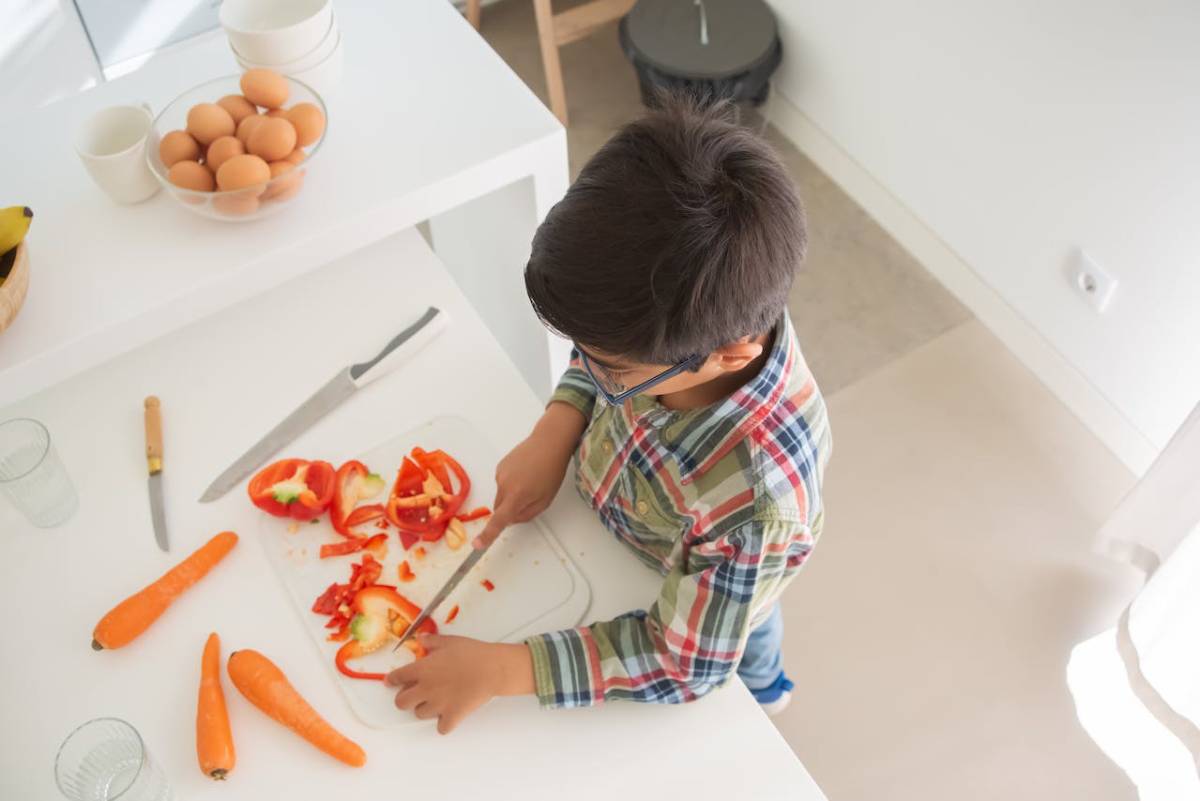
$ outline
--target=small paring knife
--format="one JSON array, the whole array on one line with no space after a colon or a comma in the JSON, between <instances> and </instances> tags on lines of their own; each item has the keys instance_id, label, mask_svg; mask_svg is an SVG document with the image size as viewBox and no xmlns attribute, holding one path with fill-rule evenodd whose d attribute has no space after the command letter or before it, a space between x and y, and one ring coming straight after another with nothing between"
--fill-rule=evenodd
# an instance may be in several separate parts
<instances>
[{"instance_id":1,"label":"small paring knife","mask_svg":"<svg viewBox=\"0 0 1200 801\"><path fill-rule=\"evenodd\" d=\"M422 610L418 616L408 627L394 647L393 652L399 649L438 608L477 564L490 547L490 543L483 548L473 549L434 597Z\"/></svg>"},{"instance_id":2,"label":"small paring knife","mask_svg":"<svg viewBox=\"0 0 1200 801\"><path fill-rule=\"evenodd\" d=\"M205 503L218 499L252 473L274 454L368 383L392 371L434 339L448 325L448 314L431 306L418 320L397 335L372 359L342 368L321 388L278 424L215 479L199 500Z\"/></svg>"},{"instance_id":3,"label":"small paring knife","mask_svg":"<svg viewBox=\"0 0 1200 801\"><path fill-rule=\"evenodd\" d=\"M158 397L152 395L145 398L144 407L145 444L148 472L148 490L152 521L156 542L162 551L169 552L169 543L166 525L162 483L163 455L163 443L161 409Z\"/></svg>"}]
</instances>

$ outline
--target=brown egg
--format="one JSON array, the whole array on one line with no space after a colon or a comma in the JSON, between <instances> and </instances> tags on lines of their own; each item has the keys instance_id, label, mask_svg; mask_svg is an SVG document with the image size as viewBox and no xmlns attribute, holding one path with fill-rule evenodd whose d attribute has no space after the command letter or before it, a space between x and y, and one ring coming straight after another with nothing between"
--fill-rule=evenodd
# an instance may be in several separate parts
<instances>
[{"instance_id":1,"label":"brown egg","mask_svg":"<svg viewBox=\"0 0 1200 801\"><path fill-rule=\"evenodd\" d=\"M271 177L269 166L264 160L257 156L248 154L234 156L225 161L217 171L216 178L218 187L222 190L232 190L245 188L266 183Z\"/></svg>"},{"instance_id":2,"label":"brown egg","mask_svg":"<svg viewBox=\"0 0 1200 801\"><path fill-rule=\"evenodd\" d=\"M236 124L240 123L245 117L257 114L257 107L241 95L228 95L218 100L217 104L226 110L231 116Z\"/></svg>"},{"instance_id":3,"label":"brown egg","mask_svg":"<svg viewBox=\"0 0 1200 801\"><path fill-rule=\"evenodd\" d=\"M171 183L182 188L198 191L209 192L214 189L213 174L202 165L195 161L189 160L182 160L172 165L168 173L168 178Z\"/></svg>"},{"instance_id":4,"label":"brown egg","mask_svg":"<svg viewBox=\"0 0 1200 801\"><path fill-rule=\"evenodd\" d=\"M201 146L206 146L216 139L225 136L232 135L235 131L236 127L233 120L228 111L218 105L209 103L195 105L187 114L187 131Z\"/></svg>"},{"instance_id":5,"label":"brown egg","mask_svg":"<svg viewBox=\"0 0 1200 801\"><path fill-rule=\"evenodd\" d=\"M264 116L272 118L286 118L287 114L285 110L278 108L274 109L270 109L264 112Z\"/></svg>"},{"instance_id":6,"label":"brown egg","mask_svg":"<svg viewBox=\"0 0 1200 801\"><path fill-rule=\"evenodd\" d=\"M314 143L320 138L325 128L325 120L324 116L318 107L311 103L301 103L294 106L286 112L286 118L291 122L297 133L297 142L299 146L305 147Z\"/></svg>"},{"instance_id":7,"label":"brown egg","mask_svg":"<svg viewBox=\"0 0 1200 801\"><path fill-rule=\"evenodd\" d=\"M245 118L238 124L236 134L237 137L245 146L248 142L250 134L268 117L256 114Z\"/></svg>"},{"instance_id":8,"label":"brown egg","mask_svg":"<svg viewBox=\"0 0 1200 801\"><path fill-rule=\"evenodd\" d=\"M215 173L225 161L234 156L244 154L245 148L241 141L233 136L224 136L214 141L207 149L205 163L208 168Z\"/></svg>"},{"instance_id":9,"label":"brown egg","mask_svg":"<svg viewBox=\"0 0 1200 801\"><path fill-rule=\"evenodd\" d=\"M223 215L233 217L240 217L252 214L259 209L259 199L252 191L229 194L219 194L213 198L213 207Z\"/></svg>"},{"instance_id":10,"label":"brown egg","mask_svg":"<svg viewBox=\"0 0 1200 801\"><path fill-rule=\"evenodd\" d=\"M254 104L270 109L277 109L284 105L288 97L289 89L287 81L280 75L273 71L265 69L252 69L245 72L240 80L240 85L243 95Z\"/></svg>"},{"instance_id":11,"label":"brown egg","mask_svg":"<svg viewBox=\"0 0 1200 801\"><path fill-rule=\"evenodd\" d=\"M296 147L297 134L295 128L285 119L267 118L252 131L247 142L247 150L251 153L261 157L268 162L280 160L291 154Z\"/></svg>"},{"instance_id":12,"label":"brown egg","mask_svg":"<svg viewBox=\"0 0 1200 801\"><path fill-rule=\"evenodd\" d=\"M168 168L180 161L189 160L195 161L200 158L200 147L193 137L184 130L173 130L164 135L159 145L159 155L162 162Z\"/></svg>"},{"instance_id":13,"label":"brown egg","mask_svg":"<svg viewBox=\"0 0 1200 801\"><path fill-rule=\"evenodd\" d=\"M298 148L292 152L292 153L285 157L285 160L294 164L298 165L306 159L307 155L304 150Z\"/></svg>"},{"instance_id":14,"label":"brown egg","mask_svg":"<svg viewBox=\"0 0 1200 801\"><path fill-rule=\"evenodd\" d=\"M303 173L296 171L296 166L287 160L272 162L269 166L271 172L272 180L267 189L260 198L264 200L273 199L282 200L292 196L298 192L303 181ZM283 179L278 178L285 173L295 173Z\"/></svg>"}]
</instances>

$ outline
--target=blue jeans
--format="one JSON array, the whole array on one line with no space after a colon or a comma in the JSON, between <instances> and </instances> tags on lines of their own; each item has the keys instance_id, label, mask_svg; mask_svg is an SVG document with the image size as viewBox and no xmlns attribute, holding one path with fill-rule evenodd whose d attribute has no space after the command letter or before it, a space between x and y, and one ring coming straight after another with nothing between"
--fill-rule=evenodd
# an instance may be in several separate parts
<instances>
[{"instance_id":1,"label":"blue jeans","mask_svg":"<svg viewBox=\"0 0 1200 801\"><path fill-rule=\"evenodd\" d=\"M783 668L782 650L783 632L783 618L777 602L768 618L750 633L737 673L750 690L763 689L771 685L782 672Z\"/></svg>"}]
</instances>

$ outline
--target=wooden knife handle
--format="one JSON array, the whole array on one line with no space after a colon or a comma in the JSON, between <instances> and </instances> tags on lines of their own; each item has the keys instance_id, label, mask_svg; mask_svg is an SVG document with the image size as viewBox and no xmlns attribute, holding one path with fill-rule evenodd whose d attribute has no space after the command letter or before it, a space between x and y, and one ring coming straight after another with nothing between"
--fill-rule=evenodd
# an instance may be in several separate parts
<instances>
[{"instance_id":1,"label":"wooden knife handle","mask_svg":"<svg viewBox=\"0 0 1200 801\"><path fill-rule=\"evenodd\" d=\"M162 424L160 404L158 397L152 395L145 398L144 405L144 413L146 454L149 471L152 475L162 470L163 451Z\"/></svg>"}]
</instances>

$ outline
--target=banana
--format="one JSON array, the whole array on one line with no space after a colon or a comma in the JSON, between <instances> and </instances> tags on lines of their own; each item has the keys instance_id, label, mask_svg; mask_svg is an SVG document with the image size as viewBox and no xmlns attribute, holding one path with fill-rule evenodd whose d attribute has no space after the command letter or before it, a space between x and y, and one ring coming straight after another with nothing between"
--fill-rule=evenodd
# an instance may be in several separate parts
<instances>
[{"instance_id":1,"label":"banana","mask_svg":"<svg viewBox=\"0 0 1200 801\"><path fill-rule=\"evenodd\" d=\"M24 206L13 206L0 210L0 255L16 247L23 239L28 229L33 216L32 210Z\"/></svg>"}]
</instances>

